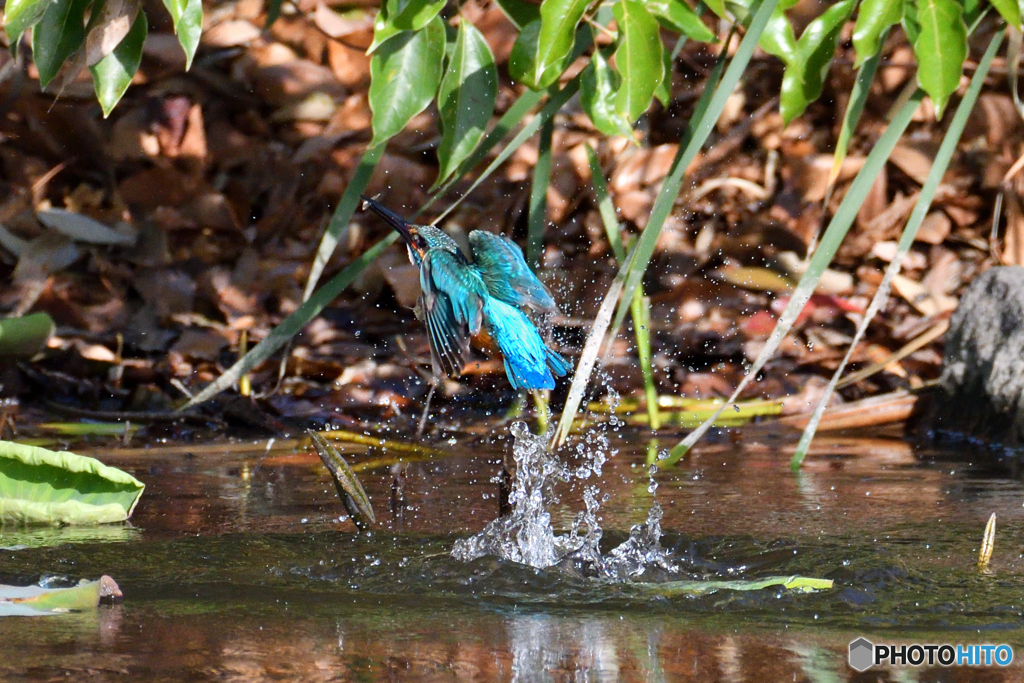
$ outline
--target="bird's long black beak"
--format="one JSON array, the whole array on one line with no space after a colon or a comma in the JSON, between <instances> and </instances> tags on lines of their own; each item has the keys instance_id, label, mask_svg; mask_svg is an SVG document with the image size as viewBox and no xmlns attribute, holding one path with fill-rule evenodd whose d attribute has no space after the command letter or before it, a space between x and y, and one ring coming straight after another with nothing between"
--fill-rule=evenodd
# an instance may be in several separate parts
<instances>
[{"instance_id":1,"label":"bird's long black beak","mask_svg":"<svg viewBox=\"0 0 1024 683\"><path fill-rule=\"evenodd\" d=\"M364 209L368 207L387 222L389 226L396 230L403 238L408 243L412 244L414 233L411 225L403 218L378 202L366 196L361 196Z\"/></svg>"}]
</instances>

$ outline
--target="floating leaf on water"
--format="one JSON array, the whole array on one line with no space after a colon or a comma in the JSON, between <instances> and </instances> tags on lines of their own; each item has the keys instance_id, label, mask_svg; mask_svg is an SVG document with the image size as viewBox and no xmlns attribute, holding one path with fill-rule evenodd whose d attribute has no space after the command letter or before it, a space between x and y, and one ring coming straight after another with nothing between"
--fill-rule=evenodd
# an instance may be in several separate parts
<instances>
[{"instance_id":1,"label":"floating leaf on water","mask_svg":"<svg viewBox=\"0 0 1024 683\"><path fill-rule=\"evenodd\" d=\"M39 585L21 587L21 586L0 585L0 616L43 616L95 609L103 598L121 598L122 594L117 584L110 576L105 575L96 581L83 581L77 586L66 588L50 588Z\"/></svg>"},{"instance_id":2,"label":"floating leaf on water","mask_svg":"<svg viewBox=\"0 0 1024 683\"><path fill-rule=\"evenodd\" d=\"M130 516L144 489L144 484L121 470L107 466L93 458L0 440L0 524L92 524L124 521Z\"/></svg>"},{"instance_id":3,"label":"floating leaf on water","mask_svg":"<svg viewBox=\"0 0 1024 683\"><path fill-rule=\"evenodd\" d=\"M793 591L804 593L809 593L832 589L833 585L833 580L796 576L782 577L777 576L756 580L681 581L642 584L652 592L665 596L682 595L702 595L714 593L722 590L745 591L756 591L774 587L778 587Z\"/></svg>"},{"instance_id":4,"label":"floating leaf on water","mask_svg":"<svg viewBox=\"0 0 1024 683\"><path fill-rule=\"evenodd\" d=\"M53 422L49 423L42 423L36 426L42 431L55 433L67 436L121 436L127 433L131 434L138 430L140 426L124 422Z\"/></svg>"},{"instance_id":5,"label":"floating leaf on water","mask_svg":"<svg viewBox=\"0 0 1024 683\"><path fill-rule=\"evenodd\" d=\"M349 514L358 527L363 527L367 521L372 524L376 522L372 507L368 497L355 474L338 451L318 433L312 430L307 430L315 449L334 480L339 496Z\"/></svg>"}]
</instances>

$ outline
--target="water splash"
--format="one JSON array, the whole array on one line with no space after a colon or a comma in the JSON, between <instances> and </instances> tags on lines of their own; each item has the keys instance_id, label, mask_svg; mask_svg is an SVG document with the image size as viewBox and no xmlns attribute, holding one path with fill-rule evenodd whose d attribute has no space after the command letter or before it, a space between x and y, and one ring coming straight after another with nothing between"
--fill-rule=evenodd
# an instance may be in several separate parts
<instances>
[{"instance_id":1,"label":"water splash","mask_svg":"<svg viewBox=\"0 0 1024 683\"><path fill-rule=\"evenodd\" d=\"M590 432L577 447L581 464L574 468L569 467L547 449L548 438L531 434L524 423L518 422L510 427L514 440L513 453L517 468L511 499L512 510L510 514L492 521L477 535L456 542L451 556L466 562L489 555L539 568L547 568L568 560L590 569L597 578L614 581L634 580L654 570L675 574L681 570L660 543L662 510L656 502L652 505L645 523L633 526L626 541L604 555L599 548L603 535L599 515L602 499L597 484L589 483L583 489L585 509L577 514L568 533L561 535L555 533L545 504L554 498L552 490L555 484L600 477L602 466L613 453L606 434ZM648 490L653 494L657 487L654 476L658 468L651 466Z\"/></svg>"}]
</instances>

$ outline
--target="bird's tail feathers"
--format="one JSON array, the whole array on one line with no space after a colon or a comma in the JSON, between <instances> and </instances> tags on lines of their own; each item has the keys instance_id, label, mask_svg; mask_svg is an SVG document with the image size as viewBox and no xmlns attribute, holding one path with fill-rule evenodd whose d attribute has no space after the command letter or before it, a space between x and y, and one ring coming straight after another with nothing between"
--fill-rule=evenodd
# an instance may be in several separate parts
<instances>
[{"instance_id":1,"label":"bird's tail feathers","mask_svg":"<svg viewBox=\"0 0 1024 683\"><path fill-rule=\"evenodd\" d=\"M490 336L503 356L506 373L513 387L517 389L554 389L554 379L548 367L548 351L536 329L525 314L518 309L492 297L488 297L485 301L483 311Z\"/></svg>"},{"instance_id":2,"label":"bird's tail feathers","mask_svg":"<svg viewBox=\"0 0 1024 683\"><path fill-rule=\"evenodd\" d=\"M554 375L558 377L563 377L567 375L571 369L571 364L557 352L549 348L546 349L547 357L547 363Z\"/></svg>"}]
</instances>

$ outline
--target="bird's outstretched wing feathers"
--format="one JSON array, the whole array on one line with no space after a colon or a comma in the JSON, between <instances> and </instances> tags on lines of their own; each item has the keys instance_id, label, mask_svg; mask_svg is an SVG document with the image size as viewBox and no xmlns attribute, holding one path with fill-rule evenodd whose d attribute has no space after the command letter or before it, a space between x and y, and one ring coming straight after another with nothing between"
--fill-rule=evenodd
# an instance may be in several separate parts
<instances>
[{"instance_id":1,"label":"bird's outstretched wing feathers","mask_svg":"<svg viewBox=\"0 0 1024 683\"><path fill-rule=\"evenodd\" d=\"M469 354L470 337L479 332L481 326L483 301L481 295L484 284L456 254L441 250L431 250L421 264L420 276L422 293L421 306L430 344L435 371L442 370L450 376L459 376Z\"/></svg>"},{"instance_id":2,"label":"bird's outstretched wing feathers","mask_svg":"<svg viewBox=\"0 0 1024 683\"><path fill-rule=\"evenodd\" d=\"M517 307L526 306L543 313L558 313L558 307L552 296L527 265L520 247L507 238L476 229L468 237L473 256L474 262L491 296L501 301Z\"/></svg>"}]
</instances>

